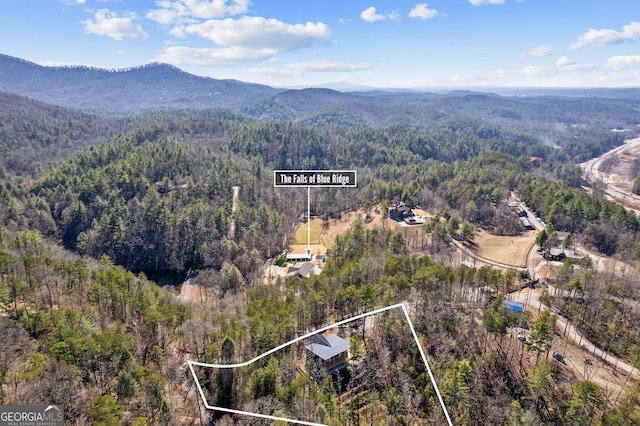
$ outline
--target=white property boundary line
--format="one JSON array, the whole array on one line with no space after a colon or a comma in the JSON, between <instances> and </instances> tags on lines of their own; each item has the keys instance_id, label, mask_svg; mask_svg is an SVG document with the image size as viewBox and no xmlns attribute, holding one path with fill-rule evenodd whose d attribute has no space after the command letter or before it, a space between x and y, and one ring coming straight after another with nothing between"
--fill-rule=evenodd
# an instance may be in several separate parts
<instances>
[{"instance_id":1,"label":"white property boundary line","mask_svg":"<svg viewBox=\"0 0 640 426\"><path fill-rule=\"evenodd\" d=\"M243 411L222 407L212 406L208 404L201 386L193 367L196 366L222 369L231 368L245 367L290 345L310 337L315 334L328 330L365 317L394 309L401 308L410 327L412 334L417 345L435 391L449 426L453 426L447 410L421 344L419 340L405 305L402 303L378 309L343 320L308 333L270 350L246 362L234 364L210 364L187 360L187 363L195 382L203 402L207 409L216 410L234 414L238 414L305 425L318 426L327 426L322 424L303 421L262 414Z\"/></svg>"}]
</instances>

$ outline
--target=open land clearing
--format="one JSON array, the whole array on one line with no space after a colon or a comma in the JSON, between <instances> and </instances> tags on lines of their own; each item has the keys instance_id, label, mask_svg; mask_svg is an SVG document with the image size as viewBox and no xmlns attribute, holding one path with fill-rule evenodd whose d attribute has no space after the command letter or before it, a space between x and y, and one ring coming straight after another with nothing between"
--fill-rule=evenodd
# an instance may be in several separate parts
<instances>
[{"instance_id":1,"label":"open land clearing","mask_svg":"<svg viewBox=\"0 0 640 426\"><path fill-rule=\"evenodd\" d=\"M535 243L536 231L528 231L520 235L510 236L499 236L493 235L481 229L476 230L476 237L473 239L474 245L473 251L479 256L487 259L516 267L527 267L528 253Z\"/></svg>"},{"instance_id":2,"label":"open land clearing","mask_svg":"<svg viewBox=\"0 0 640 426\"><path fill-rule=\"evenodd\" d=\"M640 157L640 145L632 145L628 148L622 150L616 154L608 167L604 171L602 165L599 171L601 176L603 176L608 184L612 185L624 191L631 192L635 180L634 171L634 162Z\"/></svg>"},{"instance_id":3,"label":"open land clearing","mask_svg":"<svg viewBox=\"0 0 640 426\"><path fill-rule=\"evenodd\" d=\"M294 238L294 245L301 245L306 244L309 239L311 244L321 244L320 237L322 232L322 228L323 224L322 219L318 218L312 218L310 224L310 230L307 222L301 223L296 230Z\"/></svg>"},{"instance_id":4,"label":"open land clearing","mask_svg":"<svg viewBox=\"0 0 640 426\"><path fill-rule=\"evenodd\" d=\"M420 225L416 225L408 226L388 218L384 220L380 210L377 208L370 211L366 216L364 211L343 213L340 218L328 219L328 227L322 228L322 219L318 218L312 218L311 237L311 246L313 254L326 254L328 249L332 247L337 236L346 233L352 226L355 220L359 217L363 217L364 227L367 229L383 228L395 231L401 231L407 236L413 233L419 233L424 228ZM307 247L307 225L306 222L299 225L295 232L294 243L289 246L289 253L296 254L304 254ZM420 209L414 209L414 213L420 217L425 218L432 216L427 212Z\"/></svg>"}]
</instances>

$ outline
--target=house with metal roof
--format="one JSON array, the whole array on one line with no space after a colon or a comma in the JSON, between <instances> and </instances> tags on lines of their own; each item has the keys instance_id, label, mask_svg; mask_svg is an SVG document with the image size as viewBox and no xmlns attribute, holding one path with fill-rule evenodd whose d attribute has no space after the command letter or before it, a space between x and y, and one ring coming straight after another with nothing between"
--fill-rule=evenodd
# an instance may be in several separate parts
<instances>
[{"instance_id":1,"label":"house with metal roof","mask_svg":"<svg viewBox=\"0 0 640 426\"><path fill-rule=\"evenodd\" d=\"M285 278L297 277L298 278L308 278L312 275L318 275L322 273L322 269L321 267L310 262L306 262L302 263L298 263L294 265L289 267L286 274L285 273Z\"/></svg>"},{"instance_id":2,"label":"house with metal roof","mask_svg":"<svg viewBox=\"0 0 640 426\"><path fill-rule=\"evenodd\" d=\"M317 363L329 374L337 371L347 366L349 342L337 335L333 335L325 337L320 332L311 336L311 343L305 347L307 351L315 357Z\"/></svg>"}]
</instances>

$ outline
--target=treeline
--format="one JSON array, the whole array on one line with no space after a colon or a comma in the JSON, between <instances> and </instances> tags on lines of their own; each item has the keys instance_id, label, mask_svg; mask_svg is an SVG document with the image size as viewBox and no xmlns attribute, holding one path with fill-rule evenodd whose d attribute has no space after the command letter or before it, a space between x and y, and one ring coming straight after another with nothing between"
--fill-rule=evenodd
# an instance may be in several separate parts
<instances>
[{"instance_id":1,"label":"treeline","mask_svg":"<svg viewBox=\"0 0 640 426\"><path fill-rule=\"evenodd\" d=\"M253 118L229 110L218 109L201 111L193 110L149 113L132 117L127 121L131 125L158 128L181 143L211 147L227 147L237 154L250 159L260 157L266 167L277 168L303 167L307 168L368 167L374 169L384 164L407 165L424 160L450 162L469 159L486 152L508 153L516 157L541 156L552 170L558 166L576 164L622 144L622 136L606 129L579 131L577 135L569 134L551 140L523 130L509 130L495 124L462 116L453 116L437 125L427 128L415 125L401 124L378 128L361 123L354 125L336 125L332 123L310 125L291 121L256 122Z\"/></svg>"},{"instance_id":2,"label":"treeline","mask_svg":"<svg viewBox=\"0 0 640 426\"><path fill-rule=\"evenodd\" d=\"M265 162L279 168L288 164L326 164L355 165L371 159L371 167L391 161L397 164L412 162L415 156L445 161L468 158L481 152L495 151L543 157L547 163L576 164L622 143L622 135L609 132L612 127L629 126L635 121L633 108L624 108L623 101L614 99L512 98L481 94L443 96L431 94L379 94L355 95L323 90L305 90L280 93L276 101L261 101L237 110L218 108L150 112L116 119L102 117L44 104L14 95L2 94L0 104L4 105L0 129L0 148L5 150L5 166L12 172L33 174L46 168L49 161L62 158L80 148L98 143L110 134L140 126L165 126L167 131L188 144L225 145L231 140L237 153L264 156ZM289 123L289 130L312 140L299 140L287 147L286 135L278 146L264 149L263 144L278 140L277 132L283 132L282 123ZM243 125L257 120L267 120L255 127ZM321 152L317 150L317 136L321 137ZM387 144L387 150L381 149L380 143Z\"/></svg>"},{"instance_id":3,"label":"treeline","mask_svg":"<svg viewBox=\"0 0 640 426\"><path fill-rule=\"evenodd\" d=\"M28 187L6 179L3 184L4 224L37 228L45 235L59 237L66 247L96 258L107 253L116 263L133 270L179 272L207 268L220 269L226 261L238 266L243 274L256 272L260 262L281 252L291 224L304 210L300 191L279 191L272 188L271 168L309 169L338 168L358 168L360 179L358 192L325 189L314 194L313 212L334 217L364 205L393 199L441 212L455 212L459 218L502 234L516 234L523 229L506 204L512 190L518 189L523 199L558 230L586 234L588 242L606 254L616 253L619 232L600 238L610 225L629 233L634 241L639 221L621 207L547 179L526 176L533 168L524 154L516 158L495 150L529 150L529 145L453 133L428 134L416 129L324 128L318 129L290 123L231 123L222 110L214 114L162 122L164 114L150 115L138 124L138 129L111 138L108 142L75 155ZM232 186L240 186L240 202L235 213L231 213ZM559 168L559 176L576 183L572 168ZM229 226L235 224L233 239Z\"/></svg>"},{"instance_id":4,"label":"treeline","mask_svg":"<svg viewBox=\"0 0 640 426\"><path fill-rule=\"evenodd\" d=\"M266 165L276 168L304 167L308 168L347 167L351 166L366 167L373 169L388 164L403 166L430 159L442 162L450 162L469 159L482 153L492 151L509 153L515 156L533 155L545 147L532 145L530 139L525 142L490 137L483 137L471 132L458 132L447 130L429 132L419 128L398 126L385 129L375 129L363 126L353 128L343 127L327 127L315 128L287 122L281 123L258 123L240 127L236 133L232 135L230 147L233 151L247 157L260 156Z\"/></svg>"}]
</instances>

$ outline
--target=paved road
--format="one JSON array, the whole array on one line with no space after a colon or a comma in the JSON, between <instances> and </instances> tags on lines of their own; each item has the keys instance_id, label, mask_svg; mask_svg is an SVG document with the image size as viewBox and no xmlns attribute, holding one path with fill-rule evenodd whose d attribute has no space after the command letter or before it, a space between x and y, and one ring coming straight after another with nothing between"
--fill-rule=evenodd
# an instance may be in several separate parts
<instances>
[{"instance_id":1,"label":"paved road","mask_svg":"<svg viewBox=\"0 0 640 426\"><path fill-rule=\"evenodd\" d=\"M577 346L582 348L593 354L597 358L605 360L619 369L636 376L640 377L639 370L628 364L614 355L602 350L586 339L566 317L557 314L556 325L559 331ZM534 244L529 251L527 268L516 267L481 257L470 251L461 243L452 239L453 243L466 254L485 263L495 266L520 270L528 269L531 279L538 279L534 259L536 252L537 245ZM528 289L515 292L510 294L509 298L523 303L531 309L540 311L549 307L542 303L540 298L542 290L538 289L533 290ZM521 207L527 212L530 222L539 231L544 229L545 225L540 222L524 203L521 203ZM549 285L549 291L553 294L561 290ZM638 302L632 301L628 301L631 306L638 306ZM640 145L640 137L635 141Z\"/></svg>"}]
</instances>

